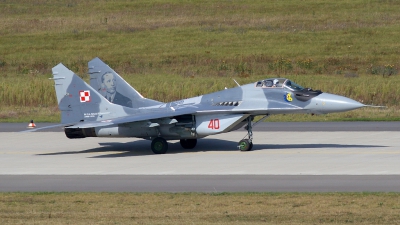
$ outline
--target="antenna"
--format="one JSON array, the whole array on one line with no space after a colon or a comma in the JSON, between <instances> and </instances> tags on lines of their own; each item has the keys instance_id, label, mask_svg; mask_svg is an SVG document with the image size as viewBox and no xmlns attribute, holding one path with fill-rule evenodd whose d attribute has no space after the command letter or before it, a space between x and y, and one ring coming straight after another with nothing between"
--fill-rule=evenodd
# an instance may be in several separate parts
<instances>
[{"instance_id":1,"label":"antenna","mask_svg":"<svg viewBox=\"0 0 400 225\"><path fill-rule=\"evenodd\" d=\"M234 79L233 80L240 88L240 84Z\"/></svg>"}]
</instances>

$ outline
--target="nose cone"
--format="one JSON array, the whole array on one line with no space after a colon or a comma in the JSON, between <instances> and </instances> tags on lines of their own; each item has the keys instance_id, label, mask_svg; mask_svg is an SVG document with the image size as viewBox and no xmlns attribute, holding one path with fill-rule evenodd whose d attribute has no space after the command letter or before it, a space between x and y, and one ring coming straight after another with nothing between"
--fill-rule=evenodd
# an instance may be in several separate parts
<instances>
[{"instance_id":1,"label":"nose cone","mask_svg":"<svg viewBox=\"0 0 400 225\"><path fill-rule=\"evenodd\" d=\"M345 97L337 95L327 93L323 93L313 98L310 104L306 108L310 109L311 112L316 113L324 113L341 112L353 110L359 108L364 107L365 105L352 99Z\"/></svg>"}]
</instances>

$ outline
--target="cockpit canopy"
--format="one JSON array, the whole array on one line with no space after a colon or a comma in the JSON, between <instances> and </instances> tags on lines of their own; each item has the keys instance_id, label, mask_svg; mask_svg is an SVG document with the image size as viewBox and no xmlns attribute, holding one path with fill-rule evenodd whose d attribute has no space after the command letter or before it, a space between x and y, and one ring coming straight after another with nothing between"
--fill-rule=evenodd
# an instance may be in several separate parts
<instances>
[{"instance_id":1,"label":"cockpit canopy","mask_svg":"<svg viewBox=\"0 0 400 225\"><path fill-rule=\"evenodd\" d=\"M284 87L289 89L292 91L300 91L304 89L303 87L288 79L284 78L270 78L272 79L267 79L259 81L256 83L256 87L271 88L282 88Z\"/></svg>"},{"instance_id":2,"label":"cockpit canopy","mask_svg":"<svg viewBox=\"0 0 400 225\"><path fill-rule=\"evenodd\" d=\"M317 96L322 93L320 90L315 90L315 91L309 88L303 88L303 87L288 79L284 78L270 78L272 79L267 79L259 81L256 83L256 87L259 87L269 89L269 88L273 89L275 88L286 89L292 92L297 100L302 101L304 102L309 100L312 98Z\"/></svg>"}]
</instances>

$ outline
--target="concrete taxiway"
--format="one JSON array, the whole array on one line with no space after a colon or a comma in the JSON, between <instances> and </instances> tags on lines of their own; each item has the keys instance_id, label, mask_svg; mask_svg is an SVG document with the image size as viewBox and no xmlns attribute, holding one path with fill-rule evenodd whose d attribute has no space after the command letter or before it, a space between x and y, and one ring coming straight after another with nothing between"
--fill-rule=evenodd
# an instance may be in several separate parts
<instances>
[{"instance_id":1,"label":"concrete taxiway","mask_svg":"<svg viewBox=\"0 0 400 225\"><path fill-rule=\"evenodd\" d=\"M132 138L90 138L70 140L61 132L31 132L27 133L7 132L0 132L0 191L174 191L178 192L187 191L357 191L400 191L400 131L393 131L393 126L387 131L378 126L380 131L367 131L361 128L357 132L337 131L306 131L285 131L273 132L259 131L254 133L254 144L253 151L241 152L236 149L237 141L243 138L245 131L234 132L212 136L199 140L197 148L185 151L176 140L170 142L168 154L155 156L150 149L150 141Z\"/></svg>"}]
</instances>

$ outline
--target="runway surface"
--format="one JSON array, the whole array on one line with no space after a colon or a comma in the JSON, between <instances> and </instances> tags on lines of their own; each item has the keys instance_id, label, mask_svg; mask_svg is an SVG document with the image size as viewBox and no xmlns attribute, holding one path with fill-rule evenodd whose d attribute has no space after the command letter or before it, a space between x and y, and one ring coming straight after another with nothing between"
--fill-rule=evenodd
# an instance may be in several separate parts
<instances>
[{"instance_id":1,"label":"runway surface","mask_svg":"<svg viewBox=\"0 0 400 225\"><path fill-rule=\"evenodd\" d=\"M293 127L301 127L301 123L266 123L259 127L259 131L254 133L254 150L250 152L241 152L236 149L237 142L245 135L245 131L234 132L212 136L199 140L197 148L188 151L181 148L178 142L170 142L168 154L155 156L150 149L150 141L131 138L90 138L70 140L61 132L33 132L23 133L6 131L8 125L0 124L0 185L0 191L96 191L177 192L268 191L323 192L346 191L400 191L400 154L399 123L364 122L360 123L349 122L340 124L322 123L305 123L303 127L315 128L301 130ZM275 124L282 130L273 132ZM357 126L357 131L342 131L347 129L352 130Z\"/></svg>"},{"instance_id":2,"label":"runway surface","mask_svg":"<svg viewBox=\"0 0 400 225\"><path fill-rule=\"evenodd\" d=\"M44 176L36 175L25 175L9 176L5 175L1 177L0 190L3 192L13 192L17 191L26 192L35 192L39 191L54 192L210 192L208 193L217 192L398 192L400 184L399 176L384 175L352 176L314 176L304 175L300 176L286 175L282 176L270 175L153 175L149 176L143 175L60 175L48 175Z\"/></svg>"}]
</instances>

